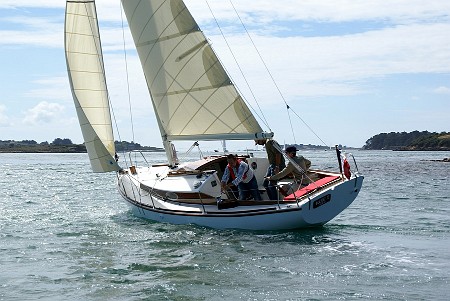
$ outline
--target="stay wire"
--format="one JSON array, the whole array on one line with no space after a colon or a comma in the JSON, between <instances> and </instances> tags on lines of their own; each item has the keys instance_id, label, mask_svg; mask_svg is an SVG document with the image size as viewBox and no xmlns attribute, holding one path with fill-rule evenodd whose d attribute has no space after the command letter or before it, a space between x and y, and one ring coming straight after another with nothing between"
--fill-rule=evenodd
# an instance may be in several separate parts
<instances>
[{"instance_id":1,"label":"stay wire","mask_svg":"<svg viewBox=\"0 0 450 301\"><path fill-rule=\"evenodd\" d=\"M135 143L135 139L134 124L132 109L130 88L129 77L128 63L126 47L124 23L123 10L122 2L120 1L120 5L121 24L122 30L122 37L123 47L125 66L126 74L127 90L129 109L131 127L132 135L132 142ZM126 161L125 150L124 148L123 152L125 157L125 161ZM130 165L132 165L131 156L130 157Z\"/></svg>"},{"instance_id":2,"label":"stay wire","mask_svg":"<svg viewBox=\"0 0 450 301\"><path fill-rule=\"evenodd\" d=\"M124 23L123 12L122 3L120 0L121 13L122 33L123 43L123 47L125 63L126 72L127 88L129 107L130 118L132 134L133 142L135 142L134 124L132 110L131 99L130 90L129 77L128 64L126 47L125 36Z\"/></svg>"},{"instance_id":3,"label":"stay wire","mask_svg":"<svg viewBox=\"0 0 450 301\"><path fill-rule=\"evenodd\" d=\"M295 142L295 136L293 126L290 117L289 113L289 109L296 115L313 134L326 146L328 146L312 129L293 109L289 106L284 96L276 82L266 63L258 49L244 23L241 18L232 1L233 0L229 0L229 1L240 21L247 34L255 49L259 57L263 64L271 79L282 99L287 107L290 124L293 135Z\"/></svg>"},{"instance_id":4,"label":"stay wire","mask_svg":"<svg viewBox=\"0 0 450 301\"><path fill-rule=\"evenodd\" d=\"M236 64L239 69L242 76L258 108L261 114L263 121L265 124L269 129L271 131L267 121L252 89L238 61L223 32L222 29L219 24L217 19L214 14L209 4L208 0L205 0L206 3L209 9L224 40ZM238 89L236 86L234 88ZM250 107L252 106L249 103Z\"/></svg>"},{"instance_id":5,"label":"stay wire","mask_svg":"<svg viewBox=\"0 0 450 301\"><path fill-rule=\"evenodd\" d=\"M319 140L323 143L323 145L328 147L331 145L326 144L315 132L299 115L293 110L291 108L291 110L304 124ZM289 106L288 107L289 109Z\"/></svg>"},{"instance_id":6,"label":"stay wire","mask_svg":"<svg viewBox=\"0 0 450 301\"><path fill-rule=\"evenodd\" d=\"M290 108L287 104L287 109L286 107L287 112L290 125L292 133L294 139L294 143L297 144L296 138L292 122L289 110Z\"/></svg>"}]
</instances>

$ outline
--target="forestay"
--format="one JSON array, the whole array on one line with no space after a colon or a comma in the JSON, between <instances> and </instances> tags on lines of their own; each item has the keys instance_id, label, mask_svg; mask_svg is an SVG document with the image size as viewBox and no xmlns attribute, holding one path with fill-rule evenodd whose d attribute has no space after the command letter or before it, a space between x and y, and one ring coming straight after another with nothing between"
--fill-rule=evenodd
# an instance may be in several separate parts
<instances>
[{"instance_id":1,"label":"forestay","mask_svg":"<svg viewBox=\"0 0 450 301\"><path fill-rule=\"evenodd\" d=\"M183 2L179 0L122 0L123 6L140 59L156 113L163 140L206 140L229 139L253 139L257 137L272 136L272 134L262 133L262 129L234 86L211 47Z\"/></svg>"},{"instance_id":2,"label":"forestay","mask_svg":"<svg viewBox=\"0 0 450 301\"><path fill-rule=\"evenodd\" d=\"M108 97L104 69L98 25L94 1L67 1L66 8L65 31L65 49L68 72L74 101L79 121L93 171L98 172L114 171L120 169L114 159L115 151Z\"/></svg>"}]
</instances>

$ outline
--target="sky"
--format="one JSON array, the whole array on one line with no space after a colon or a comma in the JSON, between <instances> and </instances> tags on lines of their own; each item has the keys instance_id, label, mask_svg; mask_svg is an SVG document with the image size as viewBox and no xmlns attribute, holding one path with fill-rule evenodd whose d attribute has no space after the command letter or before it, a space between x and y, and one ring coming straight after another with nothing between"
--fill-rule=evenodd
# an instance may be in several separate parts
<instances>
[{"instance_id":1,"label":"sky","mask_svg":"<svg viewBox=\"0 0 450 301\"><path fill-rule=\"evenodd\" d=\"M450 1L446 0L287 0L275 2L271 0L232 1L218 0L185 0L186 5L207 37L235 83L257 115L264 130L273 131L278 142L285 143L328 145L339 144L361 148L370 137L380 133L422 131L438 132L450 131ZM69 86L64 53L64 18L65 0L0 0L0 140L31 140L52 142L56 138L68 138L77 143L83 143ZM163 146L140 65L119 0L96 0L110 100L113 108L115 140L135 141L143 145ZM218 148L220 143L210 144L206 147ZM243 22L251 38L247 34L239 19ZM292 109L288 113L285 102ZM253 147L252 143L246 141L248 147ZM216 24L215 17L220 26L221 32Z\"/></svg>"}]
</instances>

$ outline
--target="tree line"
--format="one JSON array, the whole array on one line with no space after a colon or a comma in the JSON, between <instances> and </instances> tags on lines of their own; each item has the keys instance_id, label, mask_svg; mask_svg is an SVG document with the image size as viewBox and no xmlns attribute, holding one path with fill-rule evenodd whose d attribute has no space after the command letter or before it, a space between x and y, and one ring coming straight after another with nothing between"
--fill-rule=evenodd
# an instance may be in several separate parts
<instances>
[{"instance_id":1,"label":"tree line","mask_svg":"<svg viewBox=\"0 0 450 301\"><path fill-rule=\"evenodd\" d=\"M382 133L374 136L367 140L363 148L369 150L450 150L450 133L446 132L436 133L437 132L419 131L414 131L409 133L405 132L400 132Z\"/></svg>"},{"instance_id":2,"label":"tree line","mask_svg":"<svg viewBox=\"0 0 450 301\"><path fill-rule=\"evenodd\" d=\"M0 144L5 145L16 146L20 146L20 145L24 146L43 145L74 145L71 139L65 138L57 138L52 141L54 142L49 143L45 141L38 143L37 141L33 140L23 140L19 141L11 140L0 140Z\"/></svg>"},{"instance_id":3,"label":"tree line","mask_svg":"<svg viewBox=\"0 0 450 301\"><path fill-rule=\"evenodd\" d=\"M74 144L71 139L67 138L56 138L50 144L46 141L38 143L37 141L33 140L24 140L20 141L10 140L0 140L0 152L14 151L19 152L86 152L86 148L84 143L80 144ZM139 143L124 141L115 141L115 147L117 152L126 151L138 150L145 151L164 151L164 149L156 147L147 146L143 146Z\"/></svg>"}]
</instances>

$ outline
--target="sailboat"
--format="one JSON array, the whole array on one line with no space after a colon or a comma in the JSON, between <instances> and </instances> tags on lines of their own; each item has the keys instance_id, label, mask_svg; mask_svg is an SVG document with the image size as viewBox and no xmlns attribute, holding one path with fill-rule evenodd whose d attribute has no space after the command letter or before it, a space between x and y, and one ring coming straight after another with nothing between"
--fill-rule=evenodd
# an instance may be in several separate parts
<instances>
[{"instance_id":1,"label":"sailboat","mask_svg":"<svg viewBox=\"0 0 450 301\"><path fill-rule=\"evenodd\" d=\"M122 4L142 66L167 158L166 162L144 165L133 161L122 167L116 159L110 109L95 2L91 0L66 1L65 38L65 49L68 75L76 110L93 172L115 172L117 180L117 189L135 215L152 221L179 224L191 224L220 229L271 230L294 229L324 225L338 215L354 201L360 191L364 177L356 171L350 171L347 159L342 172L341 155L337 149L340 170L335 172L316 170L302 171L308 180L304 182L289 177L277 183L291 189L286 196L280 188L277 200L269 200L262 185L269 163L267 158L240 156L253 169L263 200L237 200L229 193L221 189L221 178L227 166L227 155L207 156L192 162L179 162L174 143L178 141L211 141L273 139L274 133L263 130L225 70L211 46L182 0L122 0Z\"/></svg>"}]
</instances>

